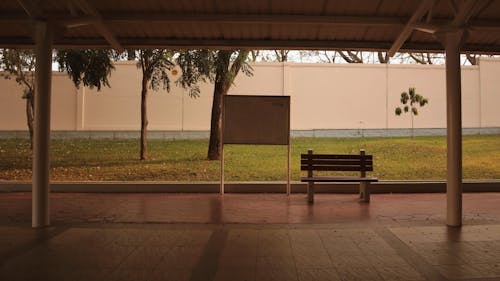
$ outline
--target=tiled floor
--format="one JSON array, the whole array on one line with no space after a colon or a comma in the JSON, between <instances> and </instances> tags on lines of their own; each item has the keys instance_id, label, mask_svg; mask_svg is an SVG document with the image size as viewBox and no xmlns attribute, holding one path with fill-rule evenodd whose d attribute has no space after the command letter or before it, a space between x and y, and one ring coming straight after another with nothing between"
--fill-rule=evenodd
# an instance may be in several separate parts
<instances>
[{"instance_id":1,"label":"tiled floor","mask_svg":"<svg viewBox=\"0 0 500 281\"><path fill-rule=\"evenodd\" d=\"M465 226L459 231L448 231L447 228L434 226L418 227L390 228L391 231L413 251L420 255L427 263L431 265L444 276L451 279L460 278L487 278L500 277L500 225L475 225L473 226Z\"/></svg>"},{"instance_id":2,"label":"tiled floor","mask_svg":"<svg viewBox=\"0 0 500 281\"><path fill-rule=\"evenodd\" d=\"M139 194L53 194L52 207L54 226L36 230L30 228L29 215L31 210L26 201L30 199L30 194L6 193L0 195L0 281L34 280L97 280L144 281L167 280L183 281L210 280L297 280L500 280L500 194L464 194L464 226L460 228L444 227L444 194L373 195L371 204L359 204L352 195L319 195L314 206L304 205L305 195L295 195L289 198L283 195L227 195L222 199L215 195Z\"/></svg>"}]
</instances>

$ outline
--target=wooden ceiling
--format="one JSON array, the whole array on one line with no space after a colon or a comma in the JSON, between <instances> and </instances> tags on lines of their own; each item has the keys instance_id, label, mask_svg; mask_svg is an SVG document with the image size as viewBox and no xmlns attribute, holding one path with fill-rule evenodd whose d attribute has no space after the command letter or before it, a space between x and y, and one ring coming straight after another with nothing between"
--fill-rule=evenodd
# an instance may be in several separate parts
<instances>
[{"instance_id":1,"label":"wooden ceiling","mask_svg":"<svg viewBox=\"0 0 500 281\"><path fill-rule=\"evenodd\" d=\"M33 47L34 25L37 20L46 20L52 23L55 29L54 48L113 48L117 49L160 48L275 49L321 49L325 50L346 49L387 51L391 54L399 50L442 51L443 47L435 33L464 29L468 32L461 52L500 54L500 1L490 0L339 0L251 0L174 0L12 0L0 2L0 47Z\"/></svg>"}]
</instances>

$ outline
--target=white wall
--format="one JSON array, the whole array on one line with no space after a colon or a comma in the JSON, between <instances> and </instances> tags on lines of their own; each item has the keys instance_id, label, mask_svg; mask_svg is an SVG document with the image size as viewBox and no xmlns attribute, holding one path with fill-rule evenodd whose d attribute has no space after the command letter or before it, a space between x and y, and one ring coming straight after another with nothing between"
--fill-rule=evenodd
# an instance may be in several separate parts
<instances>
[{"instance_id":1,"label":"white wall","mask_svg":"<svg viewBox=\"0 0 500 281\"><path fill-rule=\"evenodd\" d=\"M51 118L53 121L51 126L53 130L76 130L77 116L77 90L66 74L60 73L54 73L52 84L52 105ZM0 79L0 130L27 130L26 119L26 100L22 99L23 93L23 89L13 80Z\"/></svg>"},{"instance_id":2,"label":"white wall","mask_svg":"<svg viewBox=\"0 0 500 281\"><path fill-rule=\"evenodd\" d=\"M484 60L481 60L479 73L480 91L478 96L479 100L479 115L480 117L479 122L482 127L496 127L500 122L500 113L499 109L500 101L500 60L488 59Z\"/></svg>"},{"instance_id":3,"label":"white wall","mask_svg":"<svg viewBox=\"0 0 500 281\"><path fill-rule=\"evenodd\" d=\"M429 104L419 110L420 115L414 118L415 128L446 128L445 66L405 65L331 64L259 63L253 65L254 75L250 78L240 73L229 93L234 94L279 95L290 95L292 104L291 126L293 130L322 129L347 129L407 128L411 126L410 114L395 117L394 110L398 105L401 92L415 86L418 93L429 99ZM99 92L94 89L84 88L76 89L65 73L53 73L52 130L138 130L140 126L140 73L135 63L123 62L117 64L110 79L111 88L104 88ZM209 130L213 85L207 84L200 85L202 95L196 99L190 98L187 91L172 84L171 92L161 91L150 91L148 104L149 130ZM479 66L467 66L462 68L462 78L463 126L476 128L485 127L500 127L500 116L497 107L500 102L500 59L481 59ZM0 130L26 130L22 90L13 80L0 79Z\"/></svg>"}]
</instances>

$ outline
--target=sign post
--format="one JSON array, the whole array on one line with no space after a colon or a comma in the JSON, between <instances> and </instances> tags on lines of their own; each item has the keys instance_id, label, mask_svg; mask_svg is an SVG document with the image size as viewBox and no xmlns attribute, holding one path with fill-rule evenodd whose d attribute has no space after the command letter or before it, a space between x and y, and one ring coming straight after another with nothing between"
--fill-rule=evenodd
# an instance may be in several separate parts
<instances>
[{"instance_id":1,"label":"sign post","mask_svg":"<svg viewBox=\"0 0 500 281\"><path fill-rule=\"evenodd\" d=\"M291 191L290 181L291 177L291 173L290 169L291 165L290 128L290 96L271 96L227 95L223 97L221 141L220 194L224 194L224 144L244 144L267 145L287 145L287 181L286 192L288 196Z\"/></svg>"}]
</instances>

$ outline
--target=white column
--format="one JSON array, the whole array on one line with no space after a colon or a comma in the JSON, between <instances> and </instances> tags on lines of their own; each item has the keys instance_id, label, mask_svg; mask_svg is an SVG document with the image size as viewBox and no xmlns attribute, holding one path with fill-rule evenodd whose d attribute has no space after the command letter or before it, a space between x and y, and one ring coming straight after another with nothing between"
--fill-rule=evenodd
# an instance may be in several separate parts
<instances>
[{"instance_id":1,"label":"white column","mask_svg":"<svg viewBox=\"0 0 500 281\"><path fill-rule=\"evenodd\" d=\"M36 74L35 89L34 134L33 157L32 198L32 227L43 227L50 225L49 210L49 169L50 165L49 158L50 130L51 79L52 71L52 26L47 22L39 20L36 24L35 44L36 42Z\"/></svg>"},{"instance_id":2,"label":"white column","mask_svg":"<svg viewBox=\"0 0 500 281\"><path fill-rule=\"evenodd\" d=\"M464 32L461 30L443 34L442 38L445 46L446 58L446 70L447 122L447 226L461 226L462 222L462 128L461 105L461 75L460 52Z\"/></svg>"}]
</instances>

